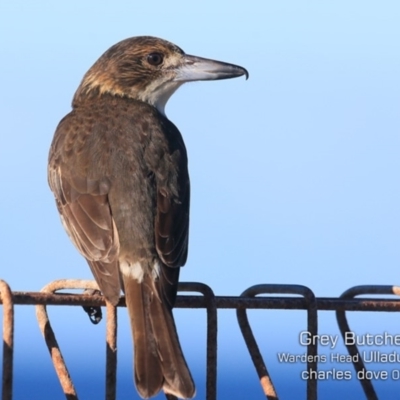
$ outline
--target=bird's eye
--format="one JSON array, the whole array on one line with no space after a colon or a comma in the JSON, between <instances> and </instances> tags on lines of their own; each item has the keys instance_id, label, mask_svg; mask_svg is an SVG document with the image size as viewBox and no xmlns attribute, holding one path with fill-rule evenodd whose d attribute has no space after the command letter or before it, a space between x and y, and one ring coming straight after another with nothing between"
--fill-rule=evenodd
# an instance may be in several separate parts
<instances>
[{"instance_id":1,"label":"bird's eye","mask_svg":"<svg viewBox=\"0 0 400 400\"><path fill-rule=\"evenodd\" d=\"M163 61L163 54L155 52L156 53L152 53L147 56L147 62L151 65L156 66L160 65Z\"/></svg>"}]
</instances>

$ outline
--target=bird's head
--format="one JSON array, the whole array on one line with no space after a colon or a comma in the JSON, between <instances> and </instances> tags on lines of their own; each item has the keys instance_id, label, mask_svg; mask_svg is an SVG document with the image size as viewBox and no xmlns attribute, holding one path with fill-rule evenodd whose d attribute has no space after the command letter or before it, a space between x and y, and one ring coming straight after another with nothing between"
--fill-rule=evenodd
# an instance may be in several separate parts
<instances>
[{"instance_id":1,"label":"bird's head","mask_svg":"<svg viewBox=\"0 0 400 400\"><path fill-rule=\"evenodd\" d=\"M117 96L126 97L146 102L154 106L162 113L169 98L182 84L189 81L227 79L244 75L248 78L247 70L239 66L189 55L185 54L179 47L167 41L153 37L144 36L126 39L114 45L101 56L85 75L74 97L73 105L77 104L79 100L88 96L97 96L107 93Z\"/></svg>"}]
</instances>

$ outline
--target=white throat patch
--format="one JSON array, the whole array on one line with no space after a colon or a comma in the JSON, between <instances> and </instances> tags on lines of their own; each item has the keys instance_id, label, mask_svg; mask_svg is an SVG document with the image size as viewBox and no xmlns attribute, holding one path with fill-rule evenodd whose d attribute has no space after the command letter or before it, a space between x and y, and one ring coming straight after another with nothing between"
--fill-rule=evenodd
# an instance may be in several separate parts
<instances>
[{"instance_id":1,"label":"white throat patch","mask_svg":"<svg viewBox=\"0 0 400 400\"><path fill-rule=\"evenodd\" d=\"M165 106L169 99L172 95L184 82L172 81L160 84L160 81L156 80L146 87L146 90L140 93L139 100L147 103L152 105L157 108L160 113L165 116Z\"/></svg>"}]
</instances>

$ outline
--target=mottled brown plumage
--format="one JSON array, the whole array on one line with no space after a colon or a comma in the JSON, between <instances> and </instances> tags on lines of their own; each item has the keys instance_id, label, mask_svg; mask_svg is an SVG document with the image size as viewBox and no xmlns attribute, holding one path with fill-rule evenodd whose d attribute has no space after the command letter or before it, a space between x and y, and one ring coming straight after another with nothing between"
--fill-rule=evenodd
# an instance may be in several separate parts
<instances>
[{"instance_id":1,"label":"mottled brown plumage","mask_svg":"<svg viewBox=\"0 0 400 400\"><path fill-rule=\"evenodd\" d=\"M111 47L87 72L73 99L73 109L58 125L50 151L48 177L64 226L74 244L86 259L99 286L108 301L117 305L121 288L125 292L127 308L130 316L135 352L135 383L141 396L147 399L162 390L182 398L192 398L195 393L194 385L181 350L172 314L172 309L176 295L180 267L186 263L188 246L190 188L185 145L177 127L164 116L165 104L170 96L182 83L192 80L223 79L248 74L242 67L186 55L180 48L163 40L150 37L138 37L125 40Z\"/></svg>"}]
</instances>

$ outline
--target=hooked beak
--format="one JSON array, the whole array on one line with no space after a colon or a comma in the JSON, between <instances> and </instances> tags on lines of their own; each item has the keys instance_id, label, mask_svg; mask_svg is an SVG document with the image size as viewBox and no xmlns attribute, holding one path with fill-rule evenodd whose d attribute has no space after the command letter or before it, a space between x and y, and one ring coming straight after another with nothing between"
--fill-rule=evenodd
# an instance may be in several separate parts
<instances>
[{"instance_id":1,"label":"hooked beak","mask_svg":"<svg viewBox=\"0 0 400 400\"><path fill-rule=\"evenodd\" d=\"M234 78L245 75L248 80L249 75L246 69L236 65L204 58L188 55L183 55L182 64L177 68L176 72L177 74L174 80L180 82L184 82L206 80L214 80Z\"/></svg>"}]
</instances>

